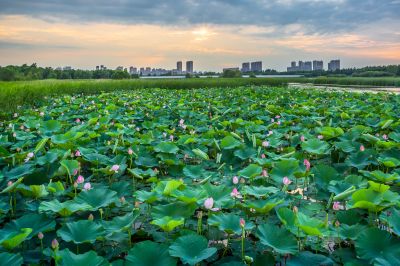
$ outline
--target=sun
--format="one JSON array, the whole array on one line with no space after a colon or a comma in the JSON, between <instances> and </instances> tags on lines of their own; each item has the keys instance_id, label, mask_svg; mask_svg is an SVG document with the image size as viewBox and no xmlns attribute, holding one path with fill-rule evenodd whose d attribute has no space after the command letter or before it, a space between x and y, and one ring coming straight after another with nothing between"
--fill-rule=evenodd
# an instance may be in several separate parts
<instances>
[{"instance_id":1,"label":"sun","mask_svg":"<svg viewBox=\"0 0 400 266\"><path fill-rule=\"evenodd\" d=\"M201 27L201 28L196 29L192 31L193 36L195 41L202 41L207 40L212 36L216 34L216 33L211 30L210 29L205 27Z\"/></svg>"}]
</instances>

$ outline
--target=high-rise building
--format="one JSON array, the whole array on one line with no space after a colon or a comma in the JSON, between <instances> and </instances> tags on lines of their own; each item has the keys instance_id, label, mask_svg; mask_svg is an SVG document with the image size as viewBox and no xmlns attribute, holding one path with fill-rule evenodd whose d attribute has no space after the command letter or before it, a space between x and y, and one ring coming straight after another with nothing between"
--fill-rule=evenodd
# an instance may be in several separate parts
<instances>
[{"instance_id":1,"label":"high-rise building","mask_svg":"<svg viewBox=\"0 0 400 266\"><path fill-rule=\"evenodd\" d=\"M262 63L261 61L257 61L255 62L251 62L251 71L254 72L261 72L262 70Z\"/></svg>"},{"instance_id":2,"label":"high-rise building","mask_svg":"<svg viewBox=\"0 0 400 266\"><path fill-rule=\"evenodd\" d=\"M132 66L129 68L129 72L132 76L132 74L137 74L137 68Z\"/></svg>"},{"instance_id":3,"label":"high-rise building","mask_svg":"<svg viewBox=\"0 0 400 266\"><path fill-rule=\"evenodd\" d=\"M248 62L244 62L246 63L242 63L242 67L241 72L246 73L246 72L250 72L250 63Z\"/></svg>"},{"instance_id":4,"label":"high-rise building","mask_svg":"<svg viewBox=\"0 0 400 266\"><path fill-rule=\"evenodd\" d=\"M316 71L323 70L323 61L314 60L313 63L313 71Z\"/></svg>"},{"instance_id":5,"label":"high-rise building","mask_svg":"<svg viewBox=\"0 0 400 266\"><path fill-rule=\"evenodd\" d=\"M99 70L101 68L98 66L96 66L96 70Z\"/></svg>"},{"instance_id":6,"label":"high-rise building","mask_svg":"<svg viewBox=\"0 0 400 266\"><path fill-rule=\"evenodd\" d=\"M191 74L192 72L193 74L193 61L187 61L186 64L186 72Z\"/></svg>"},{"instance_id":7,"label":"high-rise building","mask_svg":"<svg viewBox=\"0 0 400 266\"><path fill-rule=\"evenodd\" d=\"M177 72L180 73L183 71L182 65L182 61L178 61L177 64Z\"/></svg>"},{"instance_id":8,"label":"high-rise building","mask_svg":"<svg viewBox=\"0 0 400 266\"><path fill-rule=\"evenodd\" d=\"M118 66L116 69L116 70L121 71L123 71L124 67L123 69L123 66Z\"/></svg>"},{"instance_id":9,"label":"high-rise building","mask_svg":"<svg viewBox=\"0 0 400 266\"><path fill-rule=\"evenodd\" d=\"M340 70L340 60L338 59L336 60L331 60L328 64L328 71L331 71Z\"/></svg>"},{"instance_id":10,"label":"high-rise building","mask_svg":"<svg viewBox=\"0 0 400 266\"><path fill-rule=\"evenodd\" d=\"M312 71L312 62L310 61L306 61L304 64L304 69L302 70L307 71Z\"/></svg>"}]
</instances>

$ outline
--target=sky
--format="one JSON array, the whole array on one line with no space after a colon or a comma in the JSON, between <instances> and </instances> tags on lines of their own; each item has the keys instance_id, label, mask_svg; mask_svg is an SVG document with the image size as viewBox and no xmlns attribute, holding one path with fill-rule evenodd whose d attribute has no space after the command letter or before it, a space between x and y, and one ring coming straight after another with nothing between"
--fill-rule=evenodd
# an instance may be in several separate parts
<instances>
[{"instance_id":1,"label":"sky","mask_svg":"<svg viewBox=\"0 0 400 266\"><path fill-rule=\"evenodd\" d=\"M94 69L96 65L105 65L110 68L121 66L176 68L176 61L194 60L194 70L220 71L225 67L240 67L242 62L263 61L263 68L285 70L291 61L308 60L324 60L324 68L330 59L341 59L342 67L358 67L372 65L400 64L400 0L199 0L153 0L149 1L139 0L0 0L0 65L35 63L41 66L70 66L83 69Z\"/></svg>"}]
</instances>

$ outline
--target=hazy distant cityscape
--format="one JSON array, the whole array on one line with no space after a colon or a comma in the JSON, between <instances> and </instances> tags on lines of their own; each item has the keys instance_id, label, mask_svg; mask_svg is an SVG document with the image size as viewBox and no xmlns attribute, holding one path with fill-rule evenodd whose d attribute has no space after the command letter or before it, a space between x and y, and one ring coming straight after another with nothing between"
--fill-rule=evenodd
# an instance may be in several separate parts
<instances>
[{"instance_id":1,"label":"hazy distant cityscape","mask_svg":"<svg viewBox=\"0 0 400 266\"><path fill-rule=\"evenodd\" d=\"M172 69L168 69L152 67L149 66L145 67L140 67L132 66L126 67L122 66L118 66L115 70L128 72L130 75L149 76L164 76L168 75L177 76L190 74L198 74L209 73L212 71L194 71L194 61L190 60L185 62L185 67L187 68L183 69L184 63L183 61L176 61L176 68ZM320 71L324 71L324 62L321 60L315 60L311 61L297 61L299 62L292 61L290 66L287 68L287 72L297 72ZM263 69L263 61L255 61L253 62L243 62L240 67L235 67L237 66L223 68L222 72L229 70L235 71L239 71L242 73L260 73L268 69ZM340 59L338 59L329 61L327 71L335 71L341 69L340 64ZM99 71L109 69L104 65L96 65L95 70ZM69 66L55 68L58 70L69 70L74 69L70 66Z\"/></svg>"}]
</instances>

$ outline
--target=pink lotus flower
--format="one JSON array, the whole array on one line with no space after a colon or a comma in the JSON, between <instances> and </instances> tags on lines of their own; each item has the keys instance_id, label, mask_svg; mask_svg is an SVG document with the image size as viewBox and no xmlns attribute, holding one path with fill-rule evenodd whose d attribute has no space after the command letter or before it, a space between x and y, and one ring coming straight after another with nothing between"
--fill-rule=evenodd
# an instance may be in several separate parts
<instances>
[{"instance_id":1,"label":"pink lotus flower","mask_svg":"<svg viewBox=\"0 0 400 266\"><path fill-rule=\"evenodd\" d=\"M80 157L81 155L80 151L78 149L75 153L76 158L77 157Z\"/></svg>"},{"instance_id":2,"label":"pink lotus flower","mask_svg":"<svg viewBox=\"0 0 400 266\"><path fill-rule=\"evenodd\" d=\"M310 169L311 164L310 163L307 159L303 159L305 160L303 162L306 168L306 171L309 171Z\"/></svg>"},{"instance_id":3,"label":"pink lotus flower","mask_svg":"<svg viewBox=\"0 0 400 266\"><path fill-rule=\"evenodd\" d=\"M275 117L276 119L280 119L282 117L280 115L276 115Z\"/></svg>"},{"instance_id":4,"label":"pink lotus flower","mask_svg":"<svg viewBox=\"0 0 400 266\"><path fill-rule=\"evenodd\" d=\"M76 182L78 183L76 184L80 184L84 183L84 177L81 175L80 174L77 178Z\"/></svg>"},{"instance_id":5,"label":"pink lotus flower","mask_svg":"<svg viewBox=\"0 0 400 266\"><path fill-rule=\"evenodd\" d=\"M170 137L170 141L174 141L174 136L172 135L170 135L169 139Z\"/></svg>"},{"instance_id":6,"label":"pink lotus flower","mask_svg":"<svg viewBox=\"0 0 400 266\"><path fill-rule=\"evenodd\" d=\"M268 173L266 169L263 169L262 172L261 176L264 177L268 177Z\"/></svg>"},{"instance_id":7,"label":"pink lotus flower","mask_svg":"<svg viewBox=\"0 0 400 266\"><path fill-rule=\"evenodd\" d=\"M91 184L88 182L84 184L84 190L87 191L91 189L92 189Z\"/></svg>"},{"instance_id":8,"label":"pink lotus flower","mask_svg":"<svg viewBox=\"0 0 400 266\"><path fill-rule=\"evenodd\" d=\"M261 154L261 158L264 159L266 158L266 155L265 154Z\"/></svg>"},{"instance_id":9,"label":"pink lotus flower","mask_svg":"<svg viewBox=\"0 0 400 266\"><path fill-rule=\"evenodd\" d=\"M274 118L271 118L271 123L273 123L275 121Z\"/></svg>"},{"instance_id":10,"label":"pink lotus flower","mask_svg":"<svg viewBox=\"0 0 400 266\"><path fill-rule=\"evenodd\" d=\"M241 228L244 228L245 226L245 220L242 218L240 218L240 224Z\"/></svg>"},{"instance_id":11,"label":"pink lotus flower","mask_svg":"<svg viewBox=\"0 0 400 266\"><path fill-rule=\"evenodd\" d=\"M12 181L8 181L7 185L8 187L13 185L13 182Z\"/></svg>"},{"instance_id":12,"label":"pink lotus flower","mask_svg":"<svg viewBox=\"0 0 400 266\"><path fill-rule=\"evenodd\" d=\"M133 154L133 151L130 147L128 150L128 154L131 155Z\"/></svg>"},{"instance_id":13,"label":"pink lotus flower","mask_svg":"<svg viewBox=\"0 0 400 266\"><path fill-rule=\"evenodd\" d=\"M180 119L179 124L181 127L184 123L184 119Z\"/></svg>"},{"instance_id":14,"label":"pink lotus flower","mask_svg":"<svg viewBox=\"0 0 400 266\"><path fill-rule=\"evenodd\" d=\"M34 153L33 152L29 152L27 155L26 159L25 157L25 162L27 162L32 158L34 157Z\"/></svg>"},{"instance_id":15,"label":"pink lotus flower","mask_svg":"<svg viewBox=\"0 0 400 266\"><path fill-rule=\"evenodd\" d=\"M333 203L333 208L332 206L333 210L337 211L341 209L341 207L340 202L336 201Z\"/></svg>"},{"instance_id":16,"label":"pink lotus flower","mask_svg":"<svg viewBox=\"0 0 400 266\"><path fill-rule=\"evenodd\" d=\"M218 208L213 208L214 202L213 198L211 197L209 198L207 198L204 202L204 207L208 210L214 211L218 211L220 209Z\"/></svg>"},{"instance_id":17,"label":"pink lotus flower","mask_svg":"<svg viewBox=\"0 0 400 266\"><path fill-rule=\"evenodd\" d=\"M43 117L44 116L44 112L40 112L40 114L39 115Z\"/></svg>"},{"instance_id":18,"label":"pink lotus flower","mask_svg":"<svg viewBox=\"0 0 400 266\"><path fill-rule=\"evenodd\" d=\"M38 235L38 239L42 240L44 236L42 232L39 232Z\"/></svg>"},{"instance_id":19,"label":"pink lotus flower","mask_svg":"<svg viewBox=\"0 0 400 266\"><path fill-rule=\"evenodd\" d=\"M283 177L282 181L285 186L286 184L286 186L292 183L292 181L286 176L284 177Z\"/></svg>"},{"instance_id":20,"label":"pink lotus flower","mask_svg":"<svg viewBox=\"0 0 400 266\"><path fill-rule=\"evenodd\" d=\"M123 204L125 204L126 200L124 196L123 196L118 200Z\"/></svg>"},{"instance_id":21,"label":"pink lotus flower","mask_svg":"<svg viewBox=\"0 0 400 266\"><path fill-rule=\"evenodd\" d=\"M242 197L240 193L237 189L238 188L233 188L233 189L230 195L234 198L238 198L238 199L242 198Z\"/></svg>"},{"instance_id":22,"label":"pink lotus flower","mask_svg":"<svg viewBox=\"0 0 400 266\"><path fill-rule=\"evenodd\" d=\"M267 141L263 141L262 144L263 147L268 147L269 146L269 142Z\"/></svg>"},{"instance_id":23,"label":"pink lotus flower","mask_svg":"<svg viewBox=\"0 0 400 266\"><path fill-rule=\"evenodd\" d=\"M51 247L54 249L58 249L59 248L59 244L57 240L58 239L53 239L51 243Z\"/></svg>"},{"instance_id":24,"label":"pink lotus flower","mask_svg":"<svg viewBox=\"0 0 400 266\"><path fill-rule=\"evenodd\" d=\"M204 207L209 210L211 210L213 206L214 202L213 198L211 197L209 198L207 198L204 202Z\"/></svg>"},{"instance_id":25,"label":"pink lotus flower","mask_svg":"<svg viewBox=\"0 0 400 266\"><path fill-rule=\"evenodd\" d=\"M324 138L323 135L318 135L318 139L320 139L320 140Z\"/></svg>"},{"instance_id":26,"label":"pink lotus flower","mask_svg":"<svg viewBox=\"0 0 400 266\"><path fill-rule=\"evenodd\" d=\"M75 121L76 123L80 123L81 121L78 117Z\"/></svg>"},{"instance_id":27,"label":"pink lotus flower","mask_svg":"<svg viewBox=\"0 0 400 266\"><path fill-rule=\"evenodd\" d=\"M111 167L111 171L115 171L113 172L118 173L118 171L120 167L119 165L114 165Z\"/></svg>"},{"instance_id":28,"label":"pink lotus flower","mask_svg":"<svg viewBox=\"0 0 400 266\"><path fill-rule=\"evenodd\" d=\"M232 179L233 184L238 184L239 182L239 180L237 176L234 176Z\"/></svg>"},{"instance_id":29,"label":"pink lotus flower","mask_svg":"<svg viewBox=\"0 0 400 266\"><path fill-rule=\"evenodd\" d=\"M383 136L382 134L382 138L385 140L388 140L388 136L385 134Z\"/></svg>"},{"instance_id":30,"label":"pink lotus flower","mask_svg":"<svg viewBox=\"0 0 400 266\"><path fill-rule=\"evenodd\" d=\"M277 125L280 125L281 123L281 121L277 121Z\"/></svg>"},{"instance_id":31,"label":"pink lotus flower","mask_svg":"<svg viewBox=\"0 0 400 266\"><path fill-rule=\"evenodd\" d=\"M362 152L365 151L365 148L362 144L360 147L360 151Z\"/></svg>"},{"instance_id":32,"label":"pink lotus flower","mask_svg":"<svg viewBox=\"0 0 400 266\"><path fill-rule=\"evenodd\" d=\"M300 136L301 143L302 142L306 141L305 140L305 136L304 135Z\"/></svg>"},{"instance_id":33,"label":"pink lotus flower","mask_svg":"<svg viewBox=\"0 0 400 266\"><path fill-rule=\"evenodd\" d=\"M272 132L274 131L270 130L267 135L268 136L272 135L274 133Z\"/></svg>"}]
</instances>

